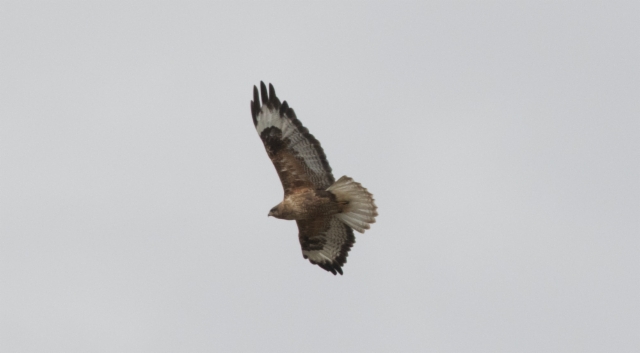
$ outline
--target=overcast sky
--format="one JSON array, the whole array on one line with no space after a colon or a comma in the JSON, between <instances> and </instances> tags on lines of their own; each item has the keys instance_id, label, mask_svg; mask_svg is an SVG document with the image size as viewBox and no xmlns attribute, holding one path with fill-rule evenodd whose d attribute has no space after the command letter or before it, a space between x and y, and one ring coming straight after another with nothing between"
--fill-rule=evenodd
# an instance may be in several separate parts
<instances>
[{"instance_id":1,"label":"overcast sky","mask_svg":"<svg viewBox=\"0 0 640 353\"><path fill-rule=\"evenodd\" d=\"M0 352L638 352L640 343L640 2L379 2L252 3L234 2L5 2L0 2ZM303 260L295 223L266 217L270 208L282 200L282 186L252 123L249 105L254 84L273 82L279 97L289 102L305 126L321 141L337 179L346 173L374 193L380 215L370 231L358 236L341 276L335 276Z\"/></svg>"}]
</instances>

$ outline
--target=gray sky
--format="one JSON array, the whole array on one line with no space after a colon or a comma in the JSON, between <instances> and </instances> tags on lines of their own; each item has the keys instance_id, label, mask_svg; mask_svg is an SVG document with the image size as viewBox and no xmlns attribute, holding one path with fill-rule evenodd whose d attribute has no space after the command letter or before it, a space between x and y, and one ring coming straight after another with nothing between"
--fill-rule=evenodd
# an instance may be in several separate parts
<instances>
[{"instance_id":1,"label":"gray sky","mask_svg":"<svg viewBox=\"0 0 640 353\"><path fill-rule=\"evenodd\" d=\"M70 2L4 2L0 3L0 349L5 352L629 352L640 350L640 55L639 2L574 2L288 3ZM335 277L302 259L295 224L265 216L282 198L282 187L254 129L249 108L254 83L272 82L280 98L289 102L300 119L322 143L337 179L346 173L374 193L381 214L371 230L358 237L342 276Z\"/></svg>"}]
</instances>

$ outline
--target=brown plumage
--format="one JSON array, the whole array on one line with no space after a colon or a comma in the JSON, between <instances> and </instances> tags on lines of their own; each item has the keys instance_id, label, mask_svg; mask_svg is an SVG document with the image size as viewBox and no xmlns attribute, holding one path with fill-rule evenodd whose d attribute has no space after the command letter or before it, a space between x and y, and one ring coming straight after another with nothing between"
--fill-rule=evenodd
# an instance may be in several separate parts
<instances>
[{"instance_id":1,"label":"brown plumage","mask_svg":"<svg viewBox=\"0 0 640 353\"><path fill-rule=\"evenodd\" d=\"M377 207L371 194L358 183L345 176L335 181L328 162L320 144L300 122L285 100L281 104L271 83L268 90L262 81L260 89L262 104L257 89L254 85L254 98L251 104L253 122L282 183L284 191L284 200L270 210L269 216L289 220L296 220L299 230L299 238L304 258L330 272L343 274L342 267L346 262L346 257L355 240L353 229L363 233L375 220Z\"/></svg>"}]
</instances>

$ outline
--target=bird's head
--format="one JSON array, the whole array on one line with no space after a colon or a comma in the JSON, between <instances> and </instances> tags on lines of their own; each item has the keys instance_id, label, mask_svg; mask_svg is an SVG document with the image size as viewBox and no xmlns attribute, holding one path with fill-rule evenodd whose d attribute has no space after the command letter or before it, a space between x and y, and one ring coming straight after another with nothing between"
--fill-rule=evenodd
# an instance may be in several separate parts
<instances>
[{"instance_id":1,"label":"bird's head","mask_svg":"<svg viewBox=\"0 0 640 353\"><path fill-rule=\"evenodd\" d=\"M276 218L283 219L290 219L290 218L286 216L290 213L286 212L286 211L285 207L282 202L281 203L273 207L269 212L268 216L272 216Z\"/></svg>"},{"instance_id":2,"label":"bird's head","mask_svg":"<svg viewBox=\"0 0 640 353\"><path fill-rule=\"evenodd\" d=\"M275 205L270 211L269 210L268 217L270 216L274 217L279 218L280 214L279 205Z\"/></svg>"}]
</instances>

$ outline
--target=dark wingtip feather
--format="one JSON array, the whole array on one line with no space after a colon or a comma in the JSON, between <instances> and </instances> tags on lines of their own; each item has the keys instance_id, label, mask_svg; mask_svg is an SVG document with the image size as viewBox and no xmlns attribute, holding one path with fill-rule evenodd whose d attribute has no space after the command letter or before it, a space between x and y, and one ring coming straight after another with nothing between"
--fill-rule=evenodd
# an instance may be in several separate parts
<instances>
[{"instance_id":1,"label":"dark wingtip feather","mask_svg":"<svg viewBox=\"0 0 640 353\"><path fill-rule=\"evenodd\" d=\"M257 124L257 114L255 110L255 107L253 102L250 102L250 106L252 115L252 119L254 123L254 126L258 125Z\"/></svg>"},{"instance_id":2,"label":"dark wingtip feather","mask_svg":"<svg viewBox=\"0 0 640 353\"><path fill-rule=\"evenodd\" d=\"M337 275L338 273L343 276L343 270L342 272L341 266L335 263L314 263L323 269L333 274L333 275Z\"/></svg>"},{"instance_id":3,"label":"dark wingtip feather","mask_svg":"<svg viewBox=\"0 0 640 353\"><path fill-rule=\"evenodd\" d=\"M272 84L270 83L268 87L267 100L267 104L269 108L278 110L279 109L281 104L280 101L276 95L275 89L274 88ZM264 96L267 88L263 88L263 101L265 100Z\"/></svg>"},{"instance_id":4,"label":"dark wingtip feather","mask_svg":"<svg viewBox=\"0 0 640 353\"><path fill-rule=\"evenodd\" d=\"M285 100L281 105L279 111L280 115L283 116L286 114L289 109L288 103Z\"/></svg>"},{"instance_id":5,"label":"dark wingtip feather","mask_svg":"<svg viewBox=\"0 0 640 353\"><path fill-rule=\"evenodd\" d=\"M261 81L260 84L260 89L262 101L262 105L268 105L269 100L269 96L267 90L267 89L263 81Z\"/></svg>"},{"instance_id":6,"label":"dark wingtip feather","mask_svg":"<svg viewBox=\"0 0 640 353\"><path fill-rule=\"evenodd\" d=\"M257 105L259 105L260 104L258 88L254 85L253 90L253 103Z\"/></svg>"},{"instance_id":7,"label":"dark wingtip feather","mask_svg":"<svg viewBox=\"0 0 640 353\"><path fill-rule=\"evenodd\" d=\"M276 95L275 90L272 84L270 82L269 85L269 94L270 100L272 100L276 98Z\"/></svg>"},{"instance_id":8,"label":"dark wingtip feather","mask_svg":"<svg viewBox=\"0 0 640 353\"><path fill-rule=\"evenodd\" d=\"M257 88L254 84L253 91L253 100L251 103L251 107L252 117L255 127L257 124L257 115L259 114L260 110L260 102Z\"/></svg>"}]
</instances>

